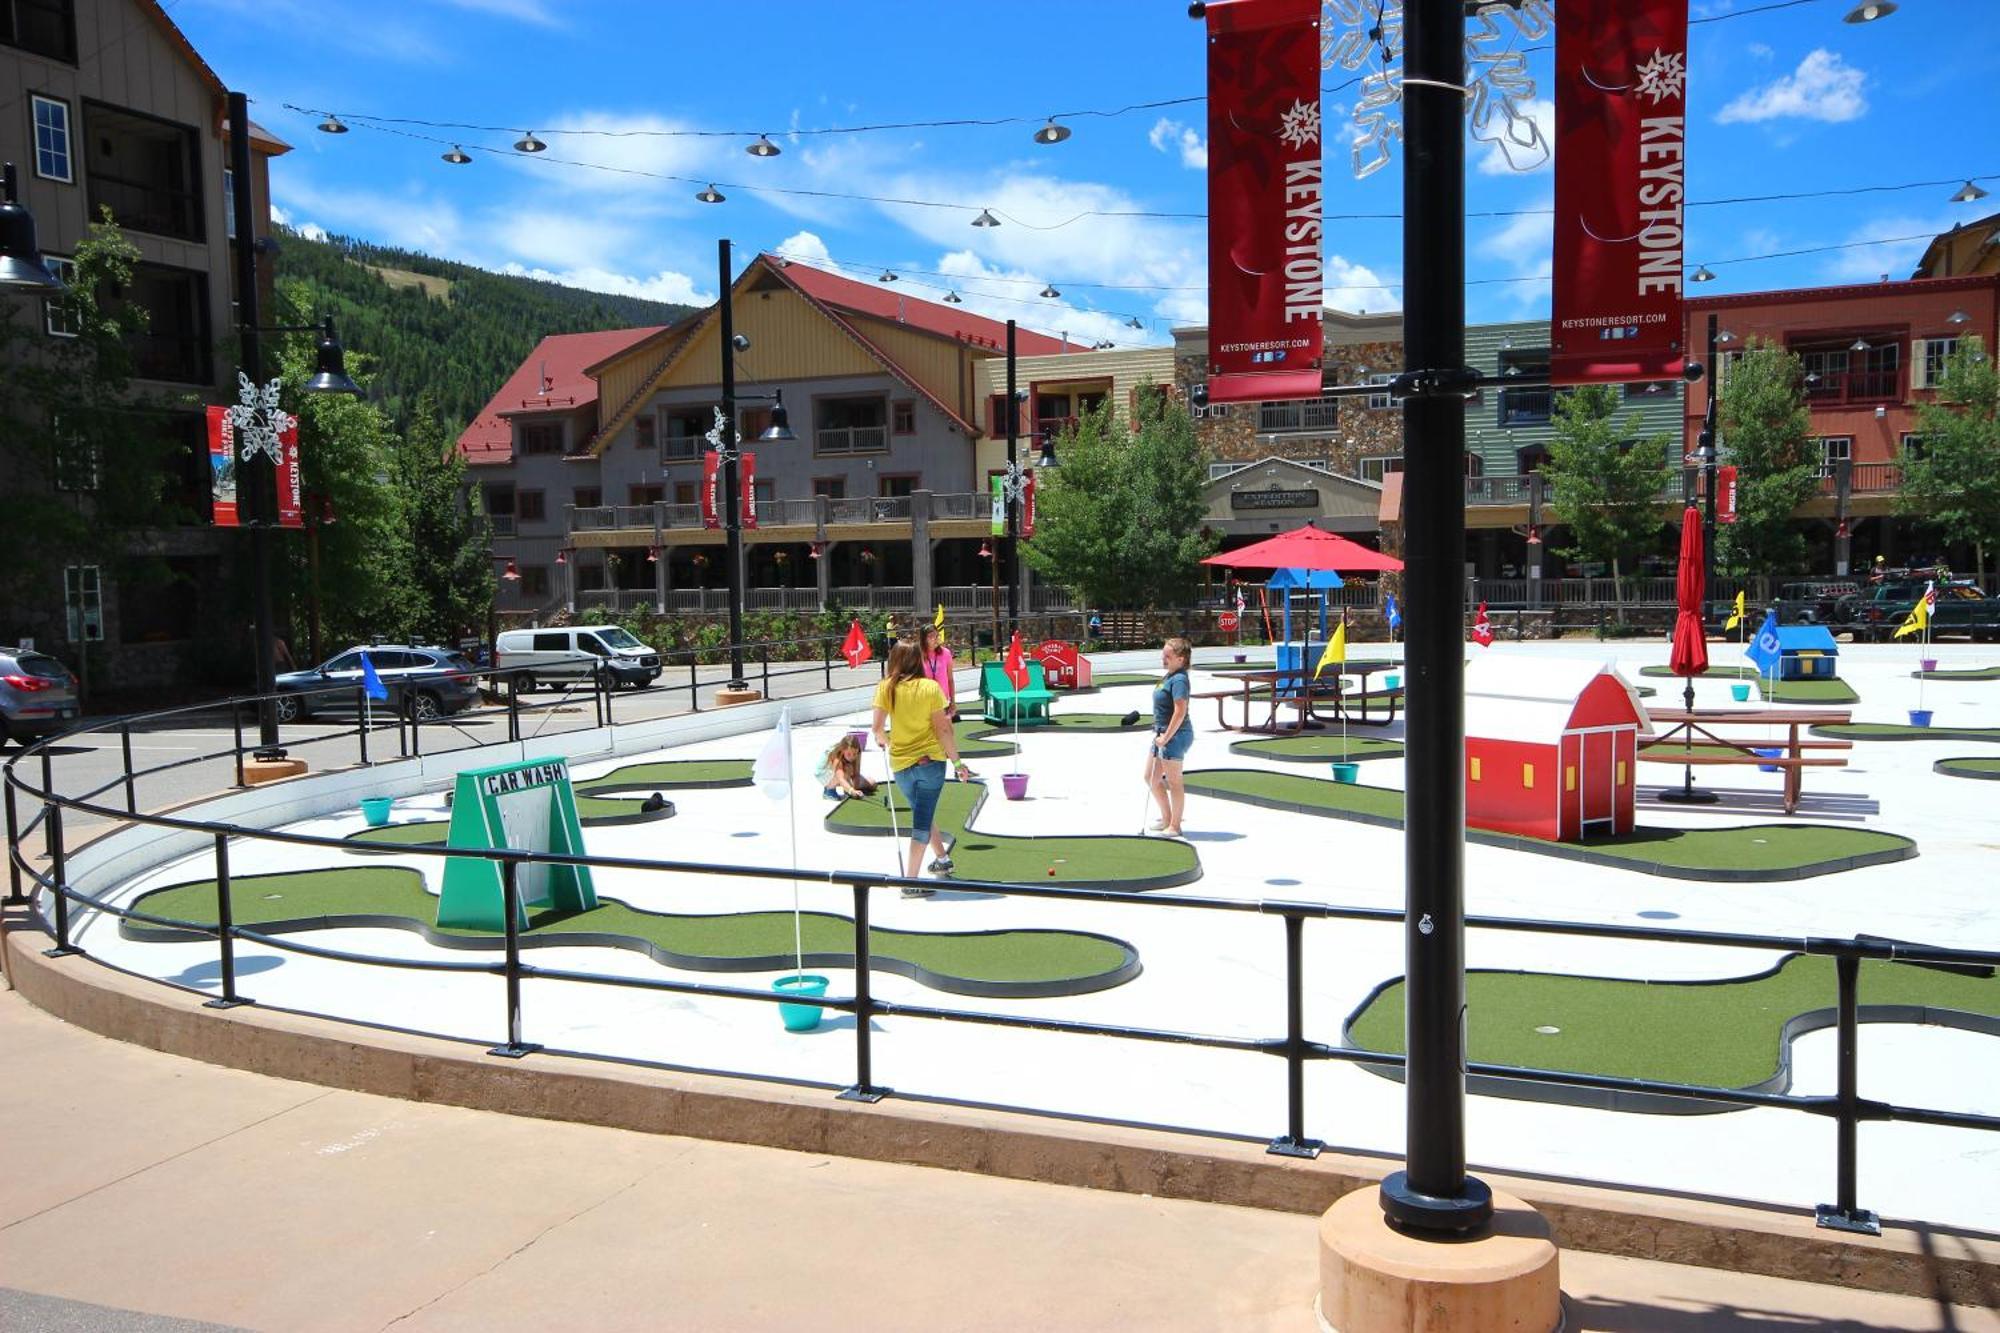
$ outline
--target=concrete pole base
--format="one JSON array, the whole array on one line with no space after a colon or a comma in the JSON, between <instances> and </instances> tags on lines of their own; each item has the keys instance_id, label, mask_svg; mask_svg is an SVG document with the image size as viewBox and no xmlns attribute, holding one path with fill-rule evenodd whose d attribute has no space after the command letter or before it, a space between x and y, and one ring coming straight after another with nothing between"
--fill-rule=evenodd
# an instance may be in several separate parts
<instances>
[{"instance_id":1,"label":"concrete pole base","mask_svg":"<svg viewBox=\"0 0 2000 1333\"><path fill-rule=\"evenodd\" d=\"M734 689L724 686L717 690L714 702L717 707L734 706L761 701L763 696L760 690L753 688Z\"/></svg>"},{"instance_id":2,"label":"concrete pole base","mask_svg":"<svg viewBox=\"0 0 2000 1333\"><path fill-rule=\"evenodd\" d=\"M1464 1239L1429 1239L1398 1231L1383 1214L1377 1190L1364 1188L1343 1196L1321 1217L1319 1322L1333 1333L1556 1333L1562 1326L1558 1252L1545 1219L1516 1197L1494 1191L1492 1224Z\"/></svg>"},{"instance_id":3,"label":"concrete pole base","mask_svg":"<svg viewBox=\"0 0 2000 1333\"><path fill-rule=\"evenodd\" d=\"M243 762L243 779L247 787L303 775L308 771L308 765L303 759L291 758L268 760L251 758Z\"/></svg>"}]
</instances>

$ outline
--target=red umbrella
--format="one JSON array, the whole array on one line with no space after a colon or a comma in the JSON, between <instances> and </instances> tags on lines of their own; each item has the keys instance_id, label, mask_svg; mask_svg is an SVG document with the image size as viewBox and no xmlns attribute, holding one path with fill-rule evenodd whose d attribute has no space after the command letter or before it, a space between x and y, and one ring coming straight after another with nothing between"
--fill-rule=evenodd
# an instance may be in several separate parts
<instances>
[{"instance_id":1,"label":"red umbrella","mask_svg":"<svg viewBox=\"0 0 2000 1333\"><path fill-rule=\"evenodd\" d=\"M1677 571L1677 610L1669 666L1673 674L1690 678L1703 674L1709 665L1702 623L1702 606L1705 589L1703 536L1699 511L1691 505L1684 511ZM1688 692L1691 707L1692 687L1690 682Z\"/></svg>"},{"instance_id":2,"label":"red umbrella","mask_svg":"<svg viewBox=\"0 0 2000 1333\"><path fill-rule=\"evenodd\" d=\"M1204 564L1236 568L1354 571L1400 571L1405 567L1400 560L1337 535L1308 525L1247 546L1205 558Z\"/></svg>"}]
</instances>

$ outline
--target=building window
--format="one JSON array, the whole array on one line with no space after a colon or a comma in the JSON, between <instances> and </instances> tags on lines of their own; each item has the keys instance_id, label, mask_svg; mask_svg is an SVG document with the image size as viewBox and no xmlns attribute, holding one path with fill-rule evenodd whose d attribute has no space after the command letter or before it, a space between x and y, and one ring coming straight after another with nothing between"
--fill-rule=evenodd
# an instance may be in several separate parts
<instances>
[{"instance_id":1,"label":"building window","mask_svg":"<svg viewBox=\"0 0 2000 1333\"><path fill-rule=\"evenodd\" d=\"M637 416L634 421L635 446L643 450L651 450L656 447L655 428L655 418L650 414Z\"/></svg>"},{"instance_id":2,"label":"building window","mask_svg":"<svg viewBox=\"0 0 2000 1333\"><path fill-rule=\"evenodd\" d=\"M121 227L176 239L200 242L206 239L207 196L202 181L199 136L192 126L87 100L83 105L85 174L92 216L108 207Z\"/></svg>"},{"instance_id":3,"label":"building window","mask_svg":"<svg viewBox=\"0 0 2000 1333\"><path fill-rule=\"evenodd\" d=\"M225 232L228 239L233 240L237 237L235 202L234 175L233 169L225 167L223 171L224 212Z\"/></svg>"},{"instance_id":4,"label":"building window","mask_svg":"<svg viewBox=\"0 0 2000 1333\"><path fill-rule=\"evenodd\" d=\"M1380 483L1388 473L1400 473L1403 469L1404 461L1401 455L1362 457L1358 462L1358 474L1362 479Z\"/></svg>"},{"instance_id":5,"label":"building window","mask_svg":"<svg viewBox=\"0 0 2000 1333\"><path fill-rule=\"evenodd\" d=\"M515 515L518 522L539 522L545 518L544 493L538 490L517 490L514 497Z\"/></svg>"},{"instance_id":6,"label":"building window","mask_svg":"<svg viewBox=\"0 0 2000 1333\"><path fill-rule=\"evenodd\" d=\"M665 490L664 484L632 484L628 486L628 503L633 506L645 506L659 503L664 500Z\"/></svg>"},{"instance_id":7,"label":"building window","mask_svg":"<svg viewBox=\"0 0 2000 1333\"><path fill-rule=\"evenodd\" d=\"M1891 399L1898 395L1901 343L1876 336L1816 346L1793 346L1806 375L1805 389L1808 406ZM1851 342L1866 342L1866 347L1856 351Z\"/></svg>"},{"instance_id":8,"label":"building window","mask_svg":"<svg viewBox=\"0 0 2000 1333\"><path fill-rule=\"evenodd\" d=\"M1552 415L1552 390L1544 382L1540 387L1502 388L1499 394L1498 423L1501 427L1548 424ZM1532 349L1523 351L1502 351L1499 358L1501 375L1546 382L1549 372L1547 349Z\"/></svg>"},{"instance_id":9,"label":"building window","mask_svg":"<svg viewBox=\"0 0 2000 1333\"><path fill-rule=\"evenodd\" d=\"M886 399L879 397L862 398L823 398L815 401L815 445L817 453L831 455L882 453L888 450L888 405Z\"/></svg>"},{"instance_id":10,"label":"building window","mask_svg":"<svg viewBox=\"0 0 2000 1333\"><path fill-rule=\"evenodd\" d=\"M34 95L32 101L35 147L35 170L38 177L65 183L74 183L70 128L70 113L68 103L63 100Z\"/></svg>"},{"instance_id":11,"label":"building window","mask_svg":"<svg viewBox=\"0 0 2000 1333\"><path fill-rule=\"evenodd\" d=\"M1839 463L1852 461L1852 437L1822 437L1820 441L1821 455L1817 474L1823 478L1830 478L1834 476Z\"/></svg>"},{"instance_id":12,"label":"building window","mask_svg":"<svg viewBox=\"0 0 2000 1333\"><path fill-rule=\"evenodd\" d=\"M77 54L74 0L0 0L0 45L9 46L70 65L77 64Z\"/></svg>"},{"instance_id":13,"label":"building window","mask_svg":"<svg viewBox=\"0 0 2000 1333\"><path fill-rule=\"evenodd\" d=\"M536 425L523 425L518 428L520 445L519 452L523 455L559 454L563 447L563 428L557 424L540 424Z\"/></svg>"},{"instance_id":14,"label":"building window","mask_svg":"<svg viewBox=\"0 0 2000 1333\"><path fill-rule=\"evenodd\" d=\"M916 422L915 403L909 399L894 402L892 410L892 423L893 434L901 436L916 434Z\"/></svg>"},{"instance_id":15,"label":"building window","mask_svg":"<svg viewBox=\"0 0 2000 1333\"><path fill-rule=\"evenodd\" d=\"M813 480L813 496L834 499L844 499L846 495L846 479L842 477L820 477Z\"/></svg>"},{"instance_id":16,"label":"building window","mask_svg":"<svg viewBox=\"0 0 2000 1333\"><path fill-rule=\"evenodd\" d=\"M1673 385L1664 381L1649 381L1641 383L1627 383L1622 386L1624 399L1642 401L1671 396Z\"/></svg>"},{"instance_id":17,"label":"building window","mask_svg":"<svg viewBox=\"0 0 2000 1333\"><path fill-rule=\"evenodd\" d=\"M1244 462L1211 462L1208 467L1208 479L1212 481L1224 478L1251 465Z\"/></svg>"},{"instance_id":18,"label":"building window","mask_svg":"<svg viewBox=\"0 0 2000 1333\"><path fill-rule=\"evenodd\" d=\"M1477 782L1482 781L1482 760L1480 756L1470 756L1468 760L1468 776L1470 781Z\"/></svg>"},{"instance_id":19,"label":"building window","mask_svg":"<svg viewBox=\"0 0 2000 1333\"><path fill-rule=\"evenodd\" d=\"M900 475L881 475L878 480L878 495L882 497L906 497L911 495L920 483L920 476L916 474L904 474Z\"/></svg>"},{"instance_id":20,"label":"building window","mask_svg":"<svg viewBox=\"0 0 2000 1333\"><path fill-rule=\"evenodd\" d=\"M82 329L81 317L74 303L74 296L45 298L43 303L45 331L48 335L56 337L77 337ZM72 259L45 254L44 260L51 273L67 287L74 283L77 267Z\"/></svg>"},{"instance_id":21,"label":"building window","mask_svg":"<svg viewBox=\"0 0 2000 1333\"><path fill-rule=\"evenodd\" d=\"M583 565L579 564L571 564L578 590L583 591L604 590L606 570L602 564Z\"/></svg>"},{"instance_id":22,"label":"building window","mask_svg":"<svg viewBox=\"0 0 2000 1333\"><path fill-rule=\"evenodd\" d=\"M767 407L751 407L740 410L738 442L757 442L771 426L772 416L771 409Z\"/></svg>"},{"instance_id":23,"label":"building window","mask_svg":"<svg viewBox=\"0 0 2000 1333\"><path fill-rule=\"evenodd\" d=\"M691 506L697 503L697 482L674 482L674 503L678 505L687 505Z\"/></svg>"},{"instance_id":24,"label":"building window","mask_svg":"<svg viewBox=\"0 0 2000 1333\"><path fill-rule=\"evenodd\" d=\"M1322 433L1335 429L1338 422L1339 399L1330 397L1259 403L1258 432L1268 434Z\"/></svg>"},{"instance_id":25,"label":"building window","mask_svg":"<svg viewBox=\"0 0 2000 1333\"><path fill-rule=\"evenodd\" d=\"M1742 350L1718 352L1715 364L1715 380L1712 392L1721 393L1726 386L1731 370L1745 354Z\"/></svg>"},{"instance_id":26,"label":"building window","mask_svg":"<svg viewBox=\"0 0 2000 1333\"><path fill-rule=\"evenodd\" d=\"M665 427L661 453L663 461L684 461L698 459L706 447L706 436L713 427L717 409L712 404L668 408L664 415Z\"/></svg>"},{"instance_id":27,"label":"building window","mask_svg":"<svg viewBox=\"0 0 2000 1333\"><path fill-rule=\"evenodd\" d=\"M519 569L521 576L520 589L523 595L534 597L546 596L549 591L549 569L544 566L526 566Z\"/></svg>"},{"instance_id":28,"label":"building window","mask_svg":"<svg viewBox=\"0 0 2000 1333\"><path fill-rule=\"evenodd\" d=\"M142 307L148 315L145 331L127 336L126 342L132 353L134 372L138 378L181 383L206 384L212 382L208 273L141 262L134 268L131 282L110 297L115 304Z\"/></svg>"},{"instance_id":29,"label":"building window","mask_svg":"<svg viewBox=\"0 0 2000 1333\"><path fill-rule=\"evenodd\" d=\"M768 505L774 503L776 498L775 489L775 481L759 479L754 482L754 503L759 506Z\"/></svg>"},{"instance_id":30,"label":"building window","mask_svg":"<svg viewBox=\"0 0 2000 1333\"><path fill-rule=\"evenodd\" d=\"M572 502L574 507L580 509L601 507L602 503L602 492L600 486L586 486L573 489Z\"/></svg>"},{"instance_id":31,"label":"building window","mask_svg":"<svg viewBox=\"0 0 2000 1333\"><path fill-rule=\"evenodd\" d=\"M1935 388L1943 377L1949 360L1957 351L1960 344L1959 337L1918 340L1917 350L1920 354L1913 357L1912 371L1913 377L1912 388Z\"/></svg>"},{"instance_id":32,"label":"building window","mask_svg":"<svg viewBox=\"0 0 2000 1333\"><path fill-rule=\"evenodd\" d=\"M1386 391L1378 394L1370 394L1366 399L1366 407L1370 410L1391 410L1397 406L1393 396ZM1388 385L1396 378L1393 372L1376 372L1368 375L1364 382L1371 385Z\"/></svg>"},{"instance_id":33,"label":"building window","mask_svg":"<svg viewBox=\"0 0 2000 1333\"><path fill-rule=\"evenodd\" d=\"M1915 433L1903 433L1900 442L1900 452L1902 457L1909 460L1921 460L1927 456L1927 447L1923 436Z\"/></svg>"}]
</instances>

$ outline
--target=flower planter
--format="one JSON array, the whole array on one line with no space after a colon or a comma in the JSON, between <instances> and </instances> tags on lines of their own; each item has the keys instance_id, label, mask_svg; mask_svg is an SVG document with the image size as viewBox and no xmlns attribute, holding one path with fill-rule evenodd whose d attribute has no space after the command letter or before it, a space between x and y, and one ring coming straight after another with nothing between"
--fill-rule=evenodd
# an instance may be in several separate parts
<instances>
[{"instance_id":1,"label":"flower planter","mask_svg":"<svg viewBox=\"0 0 2000 1333\"><path fill-rule=\"evenodd\" d=\"M1738 702L1745 702L1749 700L1751 687L1748 683L1733 683L1729 688L1733 699Z\"/></svg>"},{"instance_id":2,"label":"flower planter","mask_svg":"<svg viewBox=\"0 0 2000 1333\"><path fill-rule=\"evenodd\" d=\"M1347 761L1335 761L1330 766L1335 782L1350 784L1356 783L1358 777L1359 766L1357 762Z\"/></svg>"},{"instance_id":3,"label":"flower planter","mask_svg":"<svg viewBox=\"0 0 2000 1333\"><path fill-rule=\"evenodd\" d=\"M392 797L365 797L359 801L360 810L368 826L373 827L382 827L388 823L393 804Z\"/></svg>"},{"instance_id":4,"label":"flower planter","mask_svg":"<svg viewBox=\"0 0 2000 1333\"><path fill-rule=\"evenodd\" d=\"M1910 725L1918 727L1930 727L1935 710L1923 709L1913 709L1907 711Z\"/></svg>"},{"instance_id":5,"label":"flower planter","mask_svg":"<svg viewBox=\"0 0 2000 1333\"><path fill-rule=\"evenodd\" d=\"M810 974L795 974L779 978L772 983L772 989L781 994L815 997L824 996L830 982L826 976ZM785 1030L797 1032L811 1031L819 1025L823 1007L815 1004L780 1003L778 1006Z\"/></svg>"},{"instance_id":6,"label":"flower planter","mask_svg":"<svg viewBox=\"0 0 2000 1333\"><path fill-rule=\"evenodd\" d=\"M1938 669L1938 659L1920 659L1919 665L1922 672L1927 673L1935 673Z\"/></svg>"},{"instance_id":7,"label":"flower planter","mask_svg":"<svg viewBox=\"0 0 2000 1333\"><path fill-rule=\"evenodd\" d=\"M1002 785L1006 799L1016 801L1024 799L1028 788L1029 775L1020 773L1002 774Z\"/></svg>"}]
</instances>

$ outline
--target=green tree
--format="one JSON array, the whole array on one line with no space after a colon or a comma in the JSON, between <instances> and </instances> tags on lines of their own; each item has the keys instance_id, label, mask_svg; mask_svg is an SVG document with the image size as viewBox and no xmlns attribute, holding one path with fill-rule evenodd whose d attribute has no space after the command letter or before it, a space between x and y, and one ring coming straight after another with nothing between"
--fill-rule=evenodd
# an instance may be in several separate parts
<instances>
[{"instance_id":1,"label":"green tree","mask_svg":"<svg viewBox=\"0 0 2000 1333\"><path fill-rule=\"evenodd\" d=\"M23 300L0 302L0 443L0 484L6 487L5 519L0 522L0 606L11 607L16 629L50 633L57 628L41 619L60 605L64 565L98 564L109 579L141 585L164 577L165 565L133 550L132 533L169 524L176 514L167 483L173 439L161 426L157 404L132 391L131 341L147 330L146 311L113 295L128 288L139 253L105 214L77 244L68 295L47 301ZM70 336L51 336L45 319Z\"/></svg>"},{"instance_id":2,"label":"green tree","mask_svg":"<svg viewBox=\"0 0 2000 1333\"><path fill-rule=\"evenodd\" d=\"M428 390L419 397L412 420L395 452L395 472L405 523L411 582L418 594L416 634L430 641L454 643L461 632L481 632L496 589L494 572L487 554L489 537L483 513L475 513L470 502L464 463L442 418L437 398Z\"/></svg>"},{"instance_id":3,"label":"green tree","mask_svg":"<svg viewBox=\"0 0 2000 1333\"><path fill-rule=\"evenodd\" d=\"M1736 574L1774 574L1802 570L1805 558L1805 538L1793 514L1819 490L1818 459L1803 398L1803 369L1798 358L1779 346L1754 341L1729 370L1719 399L1718 428L1722 461L1737 468L1736 521L1718 528L1717 562Z\"/></svg>"},{"instance_id":4,"label":"green tree","mask_svg":"<svg viewBox=\"0 0 2000 1333\"><path fill-rule=\"evenodd\" d=\"M1134 430L1116 426L1107 403L1085 417L1057 441L1060 468L1038 472L1037 535L1021 549L1035 572L1064 586L1087 605L1099 607L1182 606L1199 582L1199 559L1215 550L1216 539L1202 528L1207 457L1187 415L1163 395L1141 390Z\"/></svg>"},{"instance_id":5,"label":"green tree","mask_svg":"<svg viewBox=\"0 0 2000 1333\"><path fill-rule=\"evenodd\" d=\"M1637 439L1640 417L1635 413L1618 422L1619 390L1611 385L1588 385L1558 395L1554 404L1554 430L1545 471L1551 486L1551 506L1572 537L1562 554L1609 566L1621 590L1623 571L1653 545L1663 521L1661 496L1668 479L1668 436Z\"/></svg>"},{"instance_id":6,"label":"green tree","mask_svg":"<svg viewBox=\"0 0 2000 1333\"><path fill-rule=\"evenodd\" d=\"M1981 338L1967 337L1948 361L1933 401L1918 409L1920 446L1905 457L1897 505L1902 513L1922 520L1949 541L1969 543L1976 548L1979 574L1984 577L1987 553L2000 541L2000 375L1987 355Z\"/></svg>"}]
</instances>

